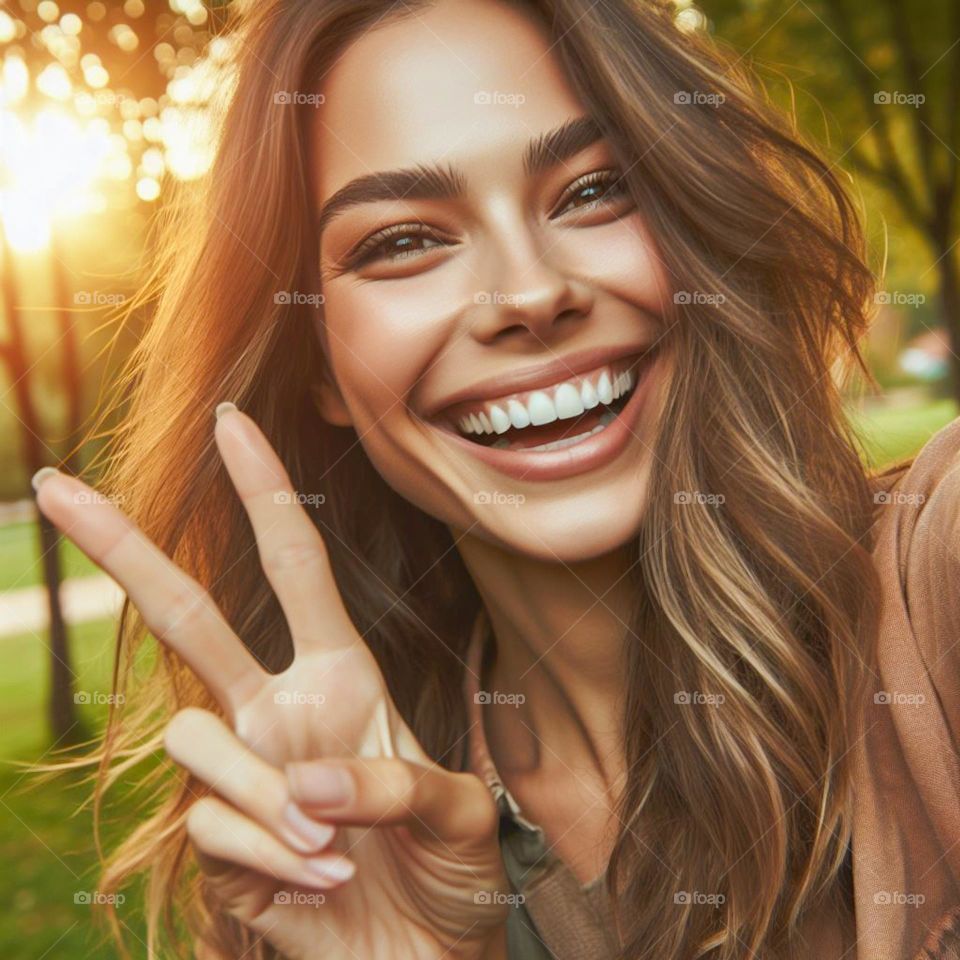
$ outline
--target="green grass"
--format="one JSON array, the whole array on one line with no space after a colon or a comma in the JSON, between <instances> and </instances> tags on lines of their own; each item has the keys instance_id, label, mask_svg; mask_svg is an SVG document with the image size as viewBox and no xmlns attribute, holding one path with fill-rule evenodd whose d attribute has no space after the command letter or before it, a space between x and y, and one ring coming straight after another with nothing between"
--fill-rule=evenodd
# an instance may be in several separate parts
<instances>
[{"instance_id":1,"label":"green grass","mask_svg":"<svg viewBox=\"0 0 960 960\"><path fill-rule=\"evenodd\" d=\"M862 437L871 466L882 466L916 453L930 437L958 415L956 402L951 399L945 399L916 406L883 408L863 414L857 412L851 413L851 420L858 434Z\"/></svg>"},{"instance_id":2,"label":"green grass","mask_svg":"<svg viewBox=\"0 0 960 960\"><path fill-rule=\"evenodd\" d=\"M46 782L15 766L11 761L51 759L44 709L48 668L45 636L27 634L0 639L0 861L6 865L0 876L0 956L14 960L69 958L76 960L106 960L117 955L103 927L94 923L92 907L75 901L75 895L94 890L97 866L90 809L77 811L90 792L77 775L62 775ZM86 692L109 692L112 663L113 623L103 621L76 626L71 632L75 689ZM131 947L135 957L145 953L136 940L144 935L134 894L117 910L132 930ZM84 727L92 731L100 728L104 718L103 708L81 706ZM107 830L108 845L113 832Z\"/></svg>"},{"instance_id":3,"label":"green grass","mask_svg":"<svg viewBox=\"0 0 960 960\"><path fill-rule=\"evenodd\" d=\"M43 577L37 528L35 522L22 522L0 526L0 592L43 583ZM61 538L60 554L63 579L97 573L99 568L68 540Z\"/></svg>"}]
</instances>

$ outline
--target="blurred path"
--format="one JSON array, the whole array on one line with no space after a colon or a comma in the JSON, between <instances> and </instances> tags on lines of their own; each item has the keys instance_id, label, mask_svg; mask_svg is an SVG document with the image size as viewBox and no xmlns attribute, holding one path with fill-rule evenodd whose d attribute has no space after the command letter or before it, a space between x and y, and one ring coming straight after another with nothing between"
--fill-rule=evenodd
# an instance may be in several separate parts
<instances>
[{"instance_id":1,"label":"blurred path","mask_svg":"<svg viewBox=\"0 0 960 960\"><path fill-rule=\"evenodd\" d=\"M67 623L73 624L102 619L114 619L118 616L124 595L119 586L107 575L95 575L87 577L72 578L61 584L61 598ZM47 596L45 587L38 585L0 593L0 637L45 630L48 623Z\"/></svg>"}]
</instances>

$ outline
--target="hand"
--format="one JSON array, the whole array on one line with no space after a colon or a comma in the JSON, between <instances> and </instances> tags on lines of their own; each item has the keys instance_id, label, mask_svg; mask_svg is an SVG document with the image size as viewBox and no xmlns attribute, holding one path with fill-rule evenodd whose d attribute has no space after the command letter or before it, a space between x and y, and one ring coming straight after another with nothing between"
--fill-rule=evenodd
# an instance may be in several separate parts
<instances>
[{"instance_id":1,"label":"hand","mask_svg":"<svg viewBox=\"0 0 960 960\"><path fill-rule=\"evenodd\" d=\"M216 443L253 526L263 569L284 611L294 643L295 659L284 673L268 675L247 651L204 589L143 535L127 516L76 478L54 473L38 483L38 507L75 543L122 586L154 635L182 658L211 692L227 719L195 707L179 711L166 727L165 744L171 757L212 789L191 807L186 827L208 884L228 912L292 959L371 957L381 960L469 960L500 955L503 939L505 877L498 844L496 807L486 787L473 774L448 772L428 758L392 702L377 663L350 620L335 584L322 538L298 502L280 459L251 419L234 408L217 420Z\"/></svg>"}]
</instances>

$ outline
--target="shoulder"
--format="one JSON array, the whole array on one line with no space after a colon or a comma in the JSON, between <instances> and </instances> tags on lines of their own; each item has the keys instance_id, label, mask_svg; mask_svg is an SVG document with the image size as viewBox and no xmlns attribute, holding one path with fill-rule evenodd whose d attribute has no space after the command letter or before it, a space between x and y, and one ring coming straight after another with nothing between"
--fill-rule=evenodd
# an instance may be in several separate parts
<instances>
[{"instance_id":1,"label":"shoulder","mask_svg":"<svg viewBox=\"0 0 960 960\"><path fill-rule=\"evenodd\" d=\"M956 534L960 520L960 417L957 417L932 436L910 463L900 466L894 471L874 478L874 499L876 507L875 552L887 553L877 560L892 560L891 552L895 552L901 571L913 560L958 560L958 541L951 534Z\"/></svg>"},{"instance_id":2,"label":"shoulder","mask_svg":"<svg viewBox=\"0 0 960 960\"><path fill-rule=\"evenodd\" d=\"M881 646L897 646L899 654L919 656L935 682L941 678L951 690L960 676L960 416L932 436L909 465L890 484L877 488L874 557L882 585L880 637ZM960 712L960 695L952 706Z\"/></svg>"}]
</instances>

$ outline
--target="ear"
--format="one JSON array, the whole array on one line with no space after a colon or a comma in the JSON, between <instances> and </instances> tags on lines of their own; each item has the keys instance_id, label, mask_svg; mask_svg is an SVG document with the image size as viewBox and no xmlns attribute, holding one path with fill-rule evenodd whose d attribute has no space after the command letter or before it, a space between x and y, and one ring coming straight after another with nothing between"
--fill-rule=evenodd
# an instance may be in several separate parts
<instances>
[{"instance_id":1,"label":"ear","mask_svg":"<svg viewBox=\"0 0 960 960\"><path fill-rule=\"evenodd\" d=\"M326 376L322 376L319 380L310 385L310 393L323 419L331 425L347 427L352 426L352 418L340 392L338 387Z\"/></svg>"}]
</instances>

